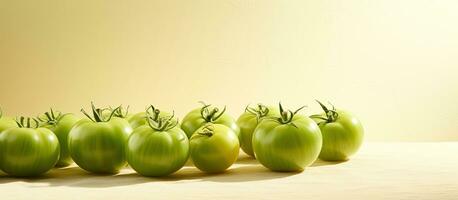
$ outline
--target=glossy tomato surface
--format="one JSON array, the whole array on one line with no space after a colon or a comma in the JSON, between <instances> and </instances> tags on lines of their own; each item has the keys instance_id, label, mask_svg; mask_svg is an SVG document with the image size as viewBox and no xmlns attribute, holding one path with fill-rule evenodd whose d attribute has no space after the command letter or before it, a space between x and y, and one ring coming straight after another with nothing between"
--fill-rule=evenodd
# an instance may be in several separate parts
<instances>
[{"instance_id":1,"label":"glossy tomato surface","mask_svg":"<svg viewBox=\"0 0 458 200\"><path fill-rule=\"evenodd\" d=\"M114 117L107 121L95 122L88 119L81 119L72 129L68 137L68 147L72 158L76 164L85 170L95 173L117 173L120 169L126 165L125 153L127 140L132 130L131 126L125 119Z\"/></svg>"},{"instance_id":2,"label":"glossy tomato surface","mask_svg":"<svg viewBox=\"0 0 458 200\"><path fill-rule=\"evenodd\" d=\"M20 127L22 128L15 127L17 128L9 128L0 134L0 169L10 175L20 177L37 176L44 173L53 168L59 159L60 149L58 139L53 132L45 128L28 128Z\"/></svg>"},{"instance_id":3,"label":"glossy tomato surface","mask_svg":"<svg viewBox=\"0 0 458 200\"><path fill-rule=\"evenodd\" d=\"M127 160L130 166L138 173L144 176L166 176L178 170L183 167L187 160L189 155L189 142L187 136L179 127L175 127L168 130L155 130L146 124L135 129L129 138L127 145Z\"/></svg>"},{"instance_id":4,"label":"glossy tomato surface","mask_svg":"<svg viewBox=\"0 0 458 200\"><path fill-rule=\"evenodd\" d=\"M277 108L270 106L266 106L259 104L257 108L252 108L248 107L242 115L238 118L236 122L240 129L240 145L243 151L250 156L254 157L254 153L252 147L252 139L254 131L257 126L262 120L266 118L275 116L280 114Z\"/></svg>"},{"instance_id":5,"label":"glossy tomato surface","mask_svg":"<svg viewBox=\"0 0 458 200\"><path fill-rule=\"evenodd\" d=\"M277 120L263 120L257 127L254 132L253 139L253 148L256 159L264 166L274 171L302 171L316 160L320 152L322 144L322 138L320 130L316 123L311 119L309 117L298 114L292 112L281 111L282 109L279 110L283 113Z\"/></svg>"},{"instance_id":6,"label":"glossy tomato surface","mask_svg":"<svg viewBox=\"0 0 458 200\"><path fill-rule=\"evenodd\" d=\"M67 113L69 114L58 114L57 116L53 113L47 112L48 116L42 116L41 118L43 121L40 126L48 129L52 131L57 137L59 141L60 147L60 153L59 160L56 164L57 167L62 167L70 165L72 161L70 154L68 150L68 136L70 131L73 127L80 119L80 118L73 114Z\"/></svg>"},{"instance_id":7,"label":"glossy tomato surface","mask_svg":"<svg viewBox=\"0 0 458 200\"><path fill-rule=\"evenodd\" d=\"M232 129L220 124L213 124L209 123L196 130L190 140L190 156L195 166L202 171L210 173L218 173L223 172L233 164L237 160L239 152L239 141Z\"/></svg>"}]
</instances>

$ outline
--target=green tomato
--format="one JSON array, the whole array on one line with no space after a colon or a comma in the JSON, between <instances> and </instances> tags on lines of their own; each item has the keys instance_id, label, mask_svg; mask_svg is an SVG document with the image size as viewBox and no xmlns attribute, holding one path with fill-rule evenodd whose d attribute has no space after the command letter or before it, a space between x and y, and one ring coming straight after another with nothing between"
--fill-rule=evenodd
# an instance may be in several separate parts
<instances>
[{"instance_id":1,"label":"green tomato","mask_svg":"<svg viewBox=\"0 0 458 200\"><path fill-rule=\"evenodd\" d=\"M128 122L124 119L116 117L108 118L104 119L102 114L101 109L97 109L93 106L94 119L82 110L83 112L90 119L81 119L71 130L68 137L68 147L72 158L77 165L87 171L95 173L117 173L120 169L126 165L125 153L127 140L132 130L132 129Z\"/></svg>"},{"instance_id":2,"label":"green tomato","mask_svg":"<svg viewBox=\"0 0 458 200\"><path fill-rule=\"evenodd\" d=\"M148 118L148 125L141 126L135 129L128 139L126 156L129 164L135 171L144 176L165 176L173 173L183 167L188 159L189 153L189 142L185 133L177 126L176 120L169 118L163 118L155 120Z\"/></svg>"},{"instance_id":3,"label":"green tomato","mask_svg":"<svg viewBox=\"0 0 458 200\"><path fill-rule=\"evenodd\" d=\"M0 134L0 169L10 175L15 176L22 177L37 176L42 174L53 168L59 159L60 149L58 139L53 132L45 128L31 128L30 123L27 124L21 123L21 127L9 128ZM27 120L30 122L30 118Z\"/></svg>"},{"instance_id":4,"label":"green tomato","mask_svg":"<svg viewBox=\"0 0 458 200\"><path fill-rule=\"evenodd\" d=\"M209 173L219 173L224 171L232 165L237 160L239 152L239 142L233 130L224 125L208 123L207 124L198 129L192 136L190 140L190 156L195 166L202 171Z\"/></svg>"},{"instance_id":5,"label":"green tomato","mask_svg":"<svg viewBox=\"0 0 458 200\"><path fill-rule=\"evenodd\" d=\"M360 121L353 115L346 111L336 110L333 105L333 109L329 109L320 102L318 102L323 109L325 113L310 116L317 122L323 137L323 144L321 152L319 156L320 159L328 161L344 161L349 159L349 157L356 153L362 144L364 135L363 127Z\"/></svg>"},{"instance_id":6,"label":"green tomato","mask_svg":"<svg viewBox=\"0 0 458 200\"><path fill-rule=\"evenodd\" d=\"M221 111L217 108L213 107L211 110L211 105L205 105L201 108L194 109L190 112L183 118L181 126L182 129L187 135L189 139L195 131L204 125L208 123L219 124L224 125L233 130L240 141L240 129L237 124L235 120L229 114L225 113L226 107Z\"/></svg>"},{"instance_id":7,"label":"green tomato","mask_svg":"<svg viewBox=\"0 0 458 200\"><path fill-rule=\"evenodd\" d=\"M58 167L62 167L70 165L72 162L68 148L68 135L73 126L81 119L75 115L70 113L62 114L59 112L55 113L51 108L51 111L45 113L41 116L39 118L42 122L40 126L44 128L47 128L53 132L57 137L59 141L60 147L60 155L59 160L56 165Z\"/></svg>"},{"instance_id":8,"label":"green tomato","mask_svg":"<svg viewBox=\"0 0 458 200\"><path fill-rule=\"evenodd\" d=\"M252 147L252 139L254 131L260 121L267 117L272 117L278 115L279 113L278 109L270 106L265 106L259 103L257 108L247 107L242 115L238 118L236 123L240 128L240 145L243 151L250 156L254 157L254 153Z\"/></svg>"},{"instance_id":9,"label":"green tomato","mask_svg":"<svg viewBox=\"0 0 458 200\"><path fill-rule=\"evenodd\" d=\"M312 164L317 158L320 152L322 144L322 139L319 127L316 124L312 119L296 113L301 109L294 111L284 111L280 104L280 117L274 119L264 120L258 124L257 128L255 129L252 141L253 145L253 149L256 159L264 166L274 171L302 171L306 167Z\"/></svg>"}]
</instances>

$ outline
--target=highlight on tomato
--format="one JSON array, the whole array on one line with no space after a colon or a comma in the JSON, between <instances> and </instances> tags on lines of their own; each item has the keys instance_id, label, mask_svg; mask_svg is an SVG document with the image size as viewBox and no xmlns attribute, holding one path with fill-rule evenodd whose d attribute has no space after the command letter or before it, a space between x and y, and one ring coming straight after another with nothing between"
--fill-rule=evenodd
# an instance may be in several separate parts
<instances>
[{"instance_id":1,"label":"highlight on tomato","mask_svg":"<svg viewBox=\"0 0 458 200\"><path fill-rule=\"evenodd\" d=\"M0 133L9 128L17 127L17 124L15 120L9 117L3 116L3 113L1 107L0 109Z\"/></svg>"},{"instance_id":2,"label":"highlight on tomato","mask_svg":"<svg viewBox=\"0 0 458 200\"><path fill-rule=\"evenodd\" d=\"M256 159L264 166L274 171L288 172L293 171L301 171L311 164L317 159L321 149L322 143L322 139L320 130L316 123L310 118L298 113L303 107L300 108L295 111L284 110L280 102L279 107L280 115L263 120L259 123L254 132L252 141L253 149Z\"/></svg>"},{"instance_id":3,"label":"highlight on tomato","mask_svg":"<svg viewBox=\"0 0 458 200\"><path fill-rule=\"evenodd\" d=\"M56 164L56 167L62 167L70 165L73 162L68 151L68 135L73 126L81 119L75 115L71 113L67 113L63 114L60 112L56 112L51 108L49 112L46 112L40 116L37 117L40 123L40 127L46 128L50 130L57 136L60 146L60 153L59 160Z\"/></svg>"},{"instance_id":4,"label":"highlight on tomato","mask_svg":"<svg viewBox=\"0 0 458 200\"><path fill-rule=\"evenodd\" d=\"M235 134L240 141L240 129L237 124L234 118L224 112L227 110L225 106L221 111L219 108L211 106L211 104L206 104L203 102L199 102L202 104L202 108L197 108L191 111L183 118L181 126L182 129L187 135L189 139L195 131L204 125L208 123L219 124L226 126L233 131L234 135Z\"/></svg>"},{"instance_id":5,"label":"highlight on tomato","mask_svg":"<svg viewBox=\"0 0 458 200\"><path fill-rule=\"evenodd\" d=\"M233 164L237 160L239 153L239 142L237 137L233 130L226 126L219 124L208 123L195 131L190 140L190 156L193 163L199 170L209 173L219 173L223 172Z\"/></svg>"},{"instance_id":6,"label":"highlight on tomato","mask_svg":"<svg viewBox=\"0 0 458 200\"><path fill-rule=\"evenodd\" d=\"M39 127L39 123L37 119L20 117L17 121L17 127L9 128L4 131L0 134L0 169L11 176L23 177L38 176L48 171L55 166L59 158L60 150L58 139L54 133L48 129Z\"/></svg>"},{"instance_id":7,"label":"highlight on tomato","mask_svg":"<svg viewBox=\"0 0 458 200\"><path fill-rule=\"evenodd\" d=\"M279 114L279 112L277 108L270 106L266 106L262 104L258 104L254 107L247 106L244 113L238 118L236 122L240 129L240 145L243 151L250 156L254 157L254 153L252 147L252 139L254 131L257 126L261 121L267 117L272 117Z\"/></svg>"},{"instance_id":8,"label":"highlight on tomato","mask_svg":"<svg viewBox=\"0 0 458 200\"><path fill-rule=\"evenodd\" d=\"M364 135L364 130L361 123L354 115L347 111L336 109L331 103L331 109L325 106L324 104L317 100L318 103L323 110L323 113L312 115L311 118L315 120L321 131L323 138L323 144L319 158L326 161L344 161L356 153L362 144Z\"/></svg>"},{"instance_id":9,"label":"highlight on tomato","mask_svg":"<svg viewBox=\"0 0 458 200\"><path fill-rule=\"evenodd\" d=\"M159 117L160 111L152 106L145 112L147 115L146 124L135 129L129 137L127 144L127 149L126 154L129 165L138 173L144 176L166 176L175 172L183 167L188 159L189 153L189 142L187 136L184 131L179 128L178 124L178 120L174 118L174 114L168 117ZM152 112L148 111L152 107Z\"/></svg>"},{"instance_id":10,"label":"highlight on tomato","mask_svg":"<svg viewBox=\"0 0 458 200\"><path fill-rule=\"evenodd\" d=\"M96 108L91 101L92 111L92 116L87 113L82 108L81 111L87 118L79 121L77 123L71 130L68 137L68 146L71 157L78 166L87 171L95 173L106 173L111 174L118 173L120 169L126 165L125 153L127 140L132 131L130 124L124 118L113 117L118 108L114 109L108 117L104 116L102 108Z\"/></svg>"}]
</instances>

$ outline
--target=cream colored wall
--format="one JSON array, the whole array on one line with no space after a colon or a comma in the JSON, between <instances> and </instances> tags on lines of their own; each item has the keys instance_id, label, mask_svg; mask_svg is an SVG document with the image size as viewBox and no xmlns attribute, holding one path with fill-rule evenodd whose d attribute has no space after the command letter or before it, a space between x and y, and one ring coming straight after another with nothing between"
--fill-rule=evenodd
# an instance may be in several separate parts
<instances>
[{"instance_id":1,"label":"cream colored wall","mask_svg":"<svg viewBox=\"0 0 458 200\"><path fill-rule=\"evenodd\" d=\"M458 140L458 1L451 0L433 1L408 0L296 1L254 0L192 0L135 1L123 2L85 0L79 1L12 1L0 0L0 106L10 115L29 115L46 110L49 106L77 113L82 106L88 108L91 99L100 105L128 103L138 111L151 102L165 109L175 109L181 117L201 100L227 106L232 114L238 115L249 102L277 103L280 99L286 106L295 107L305 104L309 105L307 115L319 109L312 99L330 100L337 106L354 111L365 124L368 140Z\"/></svg>"}]
</instances>

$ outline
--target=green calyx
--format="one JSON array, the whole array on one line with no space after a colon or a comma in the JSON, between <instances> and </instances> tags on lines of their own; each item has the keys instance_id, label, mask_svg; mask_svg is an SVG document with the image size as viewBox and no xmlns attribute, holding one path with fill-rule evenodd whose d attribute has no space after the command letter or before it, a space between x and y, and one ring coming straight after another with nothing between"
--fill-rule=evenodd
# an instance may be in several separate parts
<instances>
[{"instance_id":1,"label":"green calyx","mask_svg":"<svg viewBox=\"0 0 458 200\"><path fill-rule=\"evenodd\" d=\"M161 117L159 116L160 112L161 111L152 105L146 109L146 120L148 124L153 130L160 131L167 131L177 126L178 122L178 119L174 119L174 111L173 111L171 116L167 117Z\"/></svg>"},{"instance_id":2,"label":"green calyx","mask_svg":"<svg viewBox=\"0 0 458 200\"><path fill-rule=\"evenodd\" d=\"M158 121L159 117L161 111L153 106L154 105L150 105L146 110L146 114L147 118L152 118L154 122L155 121Z\"/></svg>"},{"instance_id":3,"label":"green calyx","mask_svg":"<svg viewBox=\"0 0 458 200\"><path fill-rule=\"evenodd\" d=\"M22 116L18 118L16 118L16 122L18 126L18 127L23 128L38 128L39 126L39 121L37 119L28 117L27 118Z\"/></svg>"},{"instance_id":4,"label":"green calyx","mask_svg":"<svg viewBox=\"0 0 458 200\"><path fill-rule=\"evenodd\" d=\"M118 107L113 109L111 106L109 108L102 110L105 111L114 112L113 116L116 117L122 118L126 118L129 113L129 107L130 107L129 105L125 108L121 105L119 106ZM117 109L118 108L120 109Z\"/></svg>"},{"instance_id":5,"label":"green calyx","mask_svg":"<svg viewBox=\"0 0 458 200\"><path fill-rule=\"evenodd\" d=\"M214 132L214 128L213 124L209 123L209 124L204 125L201 130L197 132L197 134L210 137L213 136Z\"/></svg>"},{"instance_id":6,"label":"green calyx","mask_svg":"<svg viewBox=\"0 0 458 200\"><path fill-rule=\"evenodd\" d=\"M1 108L0 109L0 120L2 118L3 114L3 112Z\"/></svg>"},{"instance_id":7,"label":"green calyx","mask_svg":"<svg viewBox=\"0 0 458 200\"><path fill-rule=\"evenodd\" d=\"M93 114L93 117L92 117L83 109L80 111L92 121L95 122L107 122L111 120L111 119L115 114L115 112L119 112L120 106L112 110L109 116L108 117L104 117L103 112L110 109L111 108L96 108L92 101L91 104L91 106Z\"/></svg>"},{"instance_id":8,"label":"green calyx","mask_svg":"<svg viewBox=\"0 0 458 200\"><path fill-rule=\"evenodd\" d=\"M248 112L256 116L257 121L259 122L259 120L265 117L266 117L269 112L269 108L262 104L257 104L257 106L256 108L250 107L248 104L246 108L245 107L245 112Z\"/></svg>"},{"instance_id":9,"label":"green calyx","mask_svg":"<svg viewBox=\"0 0 458 200\"><path fill-rule=\"evenodd\" d=\"M50 111L43 114L46 116L42 117L38 116L35 118L41 123L47 124L50 125L54 125L58 124L61 119L68 114L63 114L60 112L56 111L56 112L51 108L50 107Z\"/></svg>"},{"instance_id":10,"label":"green calyx","mask_svg":"<svg viewBox=\"0 0 458 200\"><path fill-rule=\"evenodd\" d=\"M326 116L327 117L323 117L323 116L319 114L309 116L312 118L324 120L324 122L328 123L335 122L338 118L339 116L334 106L334 105L329 102L327 103L330 104L332 107L332 109L327 108L324 104L317 100L315 101L320 105L324 112Z\"/></svg>"},{"instance_id":11,"label":"green calyx","mask_svg":"<svg viewBox=\"0 0 458 200\"><path fill-rule=\"evenodd\" d=\"M209 109L211 108L211 104L205 104L205 103L201 101L200 103L204 105L203 106L200 111L202 118L207 122L211 122L215 121L220 117L223 115L226 110L226 106L222 109L224 110L219 111L219 109L215 107L213 109Z\"/></svg>"},{"instance_id":12,"label":"green calyx","mask_svg":"<svg viewBox=\"0 0 458 200\"><path fill-rule=\"evenodd\" d=\"M295 127L297 128L296 123L295 125L292 121L295 115L301 110L307 106L303 106L299 108L294 111L289 110L285 110L280 101L279 105L280 117L272 117L266 118L277 122L281 124L290 124Z\"/></svg>"}]
</instances>

